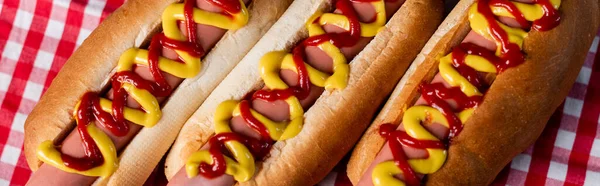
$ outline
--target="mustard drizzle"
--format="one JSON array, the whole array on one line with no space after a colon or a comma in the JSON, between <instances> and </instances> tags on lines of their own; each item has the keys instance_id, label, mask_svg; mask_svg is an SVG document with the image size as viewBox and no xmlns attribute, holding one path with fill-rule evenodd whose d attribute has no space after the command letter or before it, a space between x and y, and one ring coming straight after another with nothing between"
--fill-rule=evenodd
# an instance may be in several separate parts
<instances>
[{"instance_id":1,"label":"mustard drizzle","mask_svg":"<svg viewBox=\"0 0 600 186\"><path fill-rule=\"evenodd\" d=\"M51 140L45 141L38 146L37 151L37 157L42 161L66 172L74 173L89 176L105 178L110 176L118 168L118 160L116 150L114 144L110 138L92 123L87 123L87 129L94 142L99 148L104 159L104 163L100 166L84 171L79 171L66 166L61 157L61 152L56 148ZM160 106L155 96L145 89L138 88L124 81L121 85L132 99L136 100L140 104L142 109L124 107L124 118L132 123L146 127L152 127L157 124L162 116ZM238 29L247 24L248 20L248 11L243 1L239 0L241 7L241 11L237 13L231 13L232 17L219 13L210 12L194 7L193 12L193 19L195 23L213 26L220 28L233 30ZM163 57L159 57L158 66L160 70L168 73L180 78L190 78L196 76L201 70L201 59L181 50L174 50L181 57L183 62L180 62ZM178 21L185 21L184 10L184 3L175 3L170 5L163 11L162 18L162 26L165 36L170 39L181 41L187 41L187 37L182 34L179 28ZM116 72L131 71L137 65L148 66L148 50L135 48L130 48L121 55L117 65ZM100 98L100 105L104 111L112 114L112 101L105 98ZM81 102L78 102L75 107L73 117L77 118L76 110L77 111Z\"/></svg>"},{"instance_id":2,"label":"mustard drizzle","mask_svg":"<svg viewBox=\"0 0 600 186\"><path fill-rule=\"evenodd\" d=\"M412 106L405 113L402 120L404 129L410 137L420 140L431 140L438 141L440 140L424 128L421 124L428 116L434 123L439 123L448 128L448 121L440 111L430 106ZM480 91L456 70L452 65L453 52L441 58L438 66L441 77L449 84L453 87L459 87L464 94L468 96L480 96L484 94ZM409 166L417 173L424 174L430 174L435 172L441 168L446 159L447 153L447 149L434 149L426 148L425 150L429 153L429 157L425 159L408 159ZM376 186L392 185L399 186L406 185L403 181L397 179L393 176L404 173L392 160L382 162L375 166L372 173L372 183ZM501 56L502 43L493 36L486 18L477 10L477 2L469 8L468 13L471 29L478 34L489 40L495 41L498 47L495 52L496 56ZM498 73L493 63L480 56L473 54L468 54L465 58L465 64L479 72L494 73ZM509 2L514 4L522 13L527 21L534 21L544 17L544 11L539 4L531 4L516 2ZM522 49L524 38L528 35L524 29L510 27L498 21L497 22L501 28L508 34L510 43L516 44ZM508 10L502 7L489 5L494 15L515 18ZM468 108L456 114L463 124L472 115L475 108ZM559 8L561 0L549 0L555 9Z\"/></svg>"},{"instance_id":3,"label":"mustard drizzle","mask_svg":"<svg viewBox=\"0 0 600 186\"><path fill-rule=\"evenodd\" d=\"M316 46L333 59L334 71L332 75L320 71L305 62L304 63L307 70L310 83L316 86L323 87L328 90L339 89L344 89L347 85L349 74L349 66L347 60L339 48L328 41L322 43ZM276 122L271 120L252 109L250 109L252 116L259 120L267 129L270 135L271 139L276 141L289 139L297 135L301 130L303 126L303 119L304 111L298 98L293 95L284 100L290 107L290 121ZM298 74L297 67L293 58L293 54L282 51L274 51L266 54L260 59L259 66L259 71L266 87L270 90L283 90L290 87L278 76L281 70L290 70ZM245 182L252 178L255 172L254 157L247 147L236 141L231 140L224 143L226 147L233 155L233 158L225 156L227 168L225 173L233 176L236 181L241 182ZM344 15L332 13L325 13L317 12L309 18L305 26L309 33L309 37L321 35L326 33L322 27L326 24L335 25L348 31L350 30L350 26L349 19ZM239 107L240 101L229 100L221 103L216 110L215 117L215 133L220 134L232 132L229 122L234 117L240 115ZM377 0L379 1L370 2L376 10L376 20L370 23L360 23L361 33L361 37L373 37L383 28L386 22L385 4L384 0ZM198 167L201 163L214 164L212 157L208 150L202 150L192 154L188 159L186 163L186 173L189 178L196 177L199 173Z\"/></svg>"}]
</instances>

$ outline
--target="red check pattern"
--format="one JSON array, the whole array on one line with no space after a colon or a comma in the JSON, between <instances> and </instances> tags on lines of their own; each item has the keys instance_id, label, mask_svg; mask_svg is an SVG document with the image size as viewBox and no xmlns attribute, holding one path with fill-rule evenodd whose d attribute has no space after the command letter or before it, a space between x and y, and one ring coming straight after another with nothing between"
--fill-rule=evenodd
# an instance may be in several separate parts
<instances>
[{"instance_id":1,"label":"red check pattern","mask_svg":"<svg viewBox=\"0 0 600 186\"><path fill-rule=\"evenodd\" d=\"M124 0L5 0L0 2L0 185L25 185L31 173L22 154L25 119L65 62L72 53L104 18L122 4ZM600 31L588 53L587 58L578 78L565 102L555 113L539 140L527 150L513 159L497 178L494 185L596 185L600 183L600 62L594 63L594 58L599 62L600 56L597 52ZM332 173L319 184L325 186L351 185L345 174L345 159Z\"/></svg>"}]
</instances>

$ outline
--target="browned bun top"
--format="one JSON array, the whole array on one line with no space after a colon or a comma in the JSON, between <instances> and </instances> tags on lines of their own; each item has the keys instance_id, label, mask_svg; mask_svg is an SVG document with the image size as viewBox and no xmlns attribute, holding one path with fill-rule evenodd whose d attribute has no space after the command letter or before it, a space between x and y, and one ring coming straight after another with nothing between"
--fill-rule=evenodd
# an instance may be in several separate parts
<instances>
[{"instance_id":1,"label":"browned bun top","mask_svg":"<svg viewBox=\"0 0 600 186\"><path fill-rule=\"evenodd\" d=\"M404 111L416 101L419 95L418 86L424 81L432 78L437 72L437 59L450 51L452 47L460 43L470 29L466 12L468 8L475 0L462 0L456 6L425 45L419 54L405 73L388 100L375 119L363 135L361 139L355 146L347 166L347 174L352 183L357 184L357 183L383 146L386 140L378 134L379 126L385 123L399 124L402 118Z\"/></svg>"},{"instance_id":2,"label":"browned bun top","mask_svg":"<svg viewBox=\"0 0 600 186\"><path fill-rule=\"evenodd\" d=\"M155 1L137 0L129 0L102 22L83 43L77 51L71 56L40 101L29 116L25 125L25 153L28 163L32 170L37 170L42 163L37 159L36 152L37 146L44 141L53 140L55 144L61 144L66 135L73 131L75 124L72 115L75 104L85 92L90 91L103 93L122 53L132 47L138 48L147 45L150 37L160 30L161 17L165 8L173 3L182 2L178 0L159 0ZM202 59L202 71L193 78L188 78L181 83L162 106L162 116L160 120L154 127L144 128L130 141L127 147L119 152L119 168L107 179L98 179L95 184L124 185L141 185L152 171L170 147L180 130L182 125L204 101L214 89L278 19L292 2L292 0L253 0L248 7L249 19L247 24L240 29L227 31Z\"/></svg>"},{"instance_id":3,"label":"browned bun top","mask_svg":"<svg viewBox=\"0 0 600 186\"><path fill-rule=\"evenodd\" d=\"M63 140L75 126L72 116L73 109L76 103L86 91L100 91L106 86L122 52L132 47L140 47L152 33L156 31L160 22L161 12L169 5L178 0L161 0L150 3L140 0L130 0L125 3L103 21L71 56L59 72L46 92L29 115L25 124L24 152L30 168L35 171L43 163L36 158L36 148L42 141L51 140L58 142Z\"/></svg>"},{"instance_id":4,"label":"browned bun top","mask_svg":"<svg viewBox=\"0 0 600 186\"><path fill-rule=\"evenodd\" d=\"M442 0L407 0L369 44L350 62L350 73L347 87L342 90L325 91L305 113L304 125L301 132L293 138L275 143L265 161L257 163L258 171L253 179L238 185L308 185L315 184L327 175L330 171L354 145L370 122L376 111L408 67L426 41L434 32L441 20L443 9ZM314 0L309 2L296 1L275 25L267 33L215 90L183 127L166 160L167 177L170 178L183 167L188 156L199 149L214 133L213 118L214 112L218 104L225 100L240 100L246 93L261 88L263 83L258 73L258 61L267 52L279 50L289 51L296 43L307 37L305 22L317 11L328 11L333 8L330 0Z\"/></svg>"},{"instance_id":5,"label":"browned bun top","mask_svg":"<svg viewBox=\"0 0 600 186\"><path fill-rule=\"evenodd\" d=\"M437 172L427 176L427 185L486 185L492 182L495 177L511 159L531 145L541 133L549 117L565 98L579 72L600 22L599 5L596 0L582 0L580 1L563 1L560 10L562 18L559 26L547 32L530 31L524 43L525 63L499 74L486 94L483 102L475 111L473 115L464 125L464 130L453 141L448 151L448 159L442 168ZM399 124L406 108L410 107L419 96L418 85L424 81L430 81L437 72L437 59L446 54L463 39L470 29L466 9L473 4L476 0L462 0L457 5L427 44L400 82L384 107L355 148L347 167L348 176L353 183L357 183L386 141L378 133L379 126L384 123Z\"/></svg>"},{"instance_id":6,"label":"browned bun top","mask_svg":"<svg viewBox=\"0 0 600 186\"><path fill-rule=\"evenodd\" d=\"M526 149L539 137L551 115L566 97L578 74L600 23L599 5L596 0L579 0L577 1L563 1L560 9L561 17L561 22L559 26L549 31L541 32L531 30L525 39L523 51L526 55L525 63L499 74L486 94L483 102L475 111L473 115L464 125L464 129L453 141L448 152L448 158L444 166L437 172L428 176L427 185L486 185L491 183L504 166L510 162L512 158Z\"/></svg>"},{"instance_id":7,"label":"browned bun top","mask_svg":"<svg viewBox=\"0 0 600 186\"><path fill-rule=\"evenodd\" d=\"M271 157L260 164L261 170L257 172L254 179L238 185L314 185L324 178L356 143L370 122L379 107L409 66L411 61L417 56L419 49L425 45L426 41L433 33L440 22L443 11L443 3L438 0L407 0L365 49L350 62L351 72L348 87L342 90L326 91L305 114L305 124L299 135L291 139L277 142L270 153Z\"/></svg>"}]
</instances>

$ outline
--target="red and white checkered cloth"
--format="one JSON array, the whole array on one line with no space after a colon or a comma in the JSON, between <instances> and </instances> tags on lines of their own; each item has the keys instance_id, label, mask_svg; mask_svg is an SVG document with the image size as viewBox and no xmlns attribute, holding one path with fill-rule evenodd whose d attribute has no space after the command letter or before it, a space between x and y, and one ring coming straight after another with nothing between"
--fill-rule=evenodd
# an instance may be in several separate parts
<instances>
[{"instance_id":1,"label":"red and white checkered cloth","mask_svg":"<svg viewBox=\"0 0 600 186\"><path fill-rule=\"evenodd\" d=\"M124 0L72 0L0 0L0 179L0 185L25 185L31 173L22 154L24 125L25 119L65 62L76 48L106 16L120 6ZM594 63L599 38L597 35L577 80L565 102L556 112L538 141L523 153L517 156L498 176L494 185L539 185L543 184L554 185L600 185L600 62ZM351 185L345 175L345 162L340 164L320 185Z\"/></svg>"}]
</instances>

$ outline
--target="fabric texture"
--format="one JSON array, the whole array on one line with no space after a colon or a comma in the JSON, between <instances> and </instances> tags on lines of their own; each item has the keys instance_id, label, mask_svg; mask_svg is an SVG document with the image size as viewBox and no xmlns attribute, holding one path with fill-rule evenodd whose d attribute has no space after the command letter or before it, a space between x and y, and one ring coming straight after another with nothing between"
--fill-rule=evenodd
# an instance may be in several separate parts
<instances>
[{"instance_id":1,"label":"fabric texture","mask_svg":"<svg viewBox=\"0 0 600 186\"><path fill-rule=\"evenodd\" d=\"M25 185L31 174L23 154L24 123L26 118L68 58L100 22L122 4L125 0L2 0L0 6L0 185ZM589 52L575 84L563 104L555 113L537 142L513 160L496 178L494 185L600 185L600 64L597 52L600 33L599 31ZM346 158L318 185L327 186L351 185L345 174Z\"/></svg>"}]
</instances>

